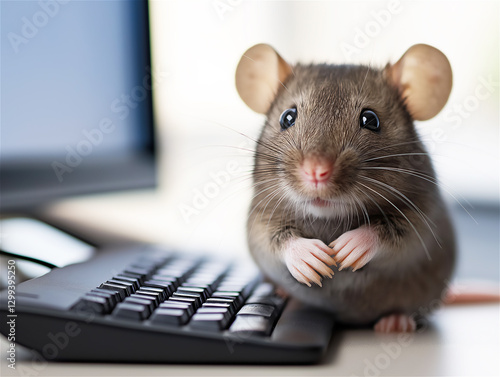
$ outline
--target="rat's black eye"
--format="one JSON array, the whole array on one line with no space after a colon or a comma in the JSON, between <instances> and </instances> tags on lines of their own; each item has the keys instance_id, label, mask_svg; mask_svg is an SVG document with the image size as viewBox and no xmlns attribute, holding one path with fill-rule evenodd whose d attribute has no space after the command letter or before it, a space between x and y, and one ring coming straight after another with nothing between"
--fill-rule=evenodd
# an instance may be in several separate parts
<instances>
[{"instance_id":1,"label":"rat's black eye","mask_svg":"<svg viewBox=\"0 0 500 377\"><path fill-rule=\"evenodd\" d=\"M295 108L291 108L286 110L281 114L280 119L281 130L283 131L291 127L295 124L295 122L297 115L297 109Z\"/></svg>"},{"instance_id":2,"label":"rat's black eye","mask_svg":"<svg viewBox=\"0 0 500 377\"><path fill-rule=\"evenodd\" d=\"M370 110L363 110L360 116L360 127L362 128L366 128L370 130L375 132L379 132L380 130L380 122L378 117L374 111Z\"/></svg>"}]
</instances>

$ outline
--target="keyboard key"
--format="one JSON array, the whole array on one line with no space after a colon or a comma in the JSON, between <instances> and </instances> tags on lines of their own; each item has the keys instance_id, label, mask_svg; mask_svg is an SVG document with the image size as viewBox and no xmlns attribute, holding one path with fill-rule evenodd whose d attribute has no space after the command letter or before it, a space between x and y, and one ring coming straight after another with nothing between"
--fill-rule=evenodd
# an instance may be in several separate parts
<instances>
[{"instance_id":1,"label":"keyboard key","mask_svg":"<svg viewBox=\"0 0 500 377\"><path fill-rule=\"evenodd\" d=\"M136 262L129 266L131 267L129 268L141 270L148 271L149 275L151 273L158 268L157 264L153 262L149 261L139 261L141 262Z\"/></svg>"},{"instance_id":2,"label":"keyboard key","mask_svg":"<svg viewBox=\"0 0 500 377\"><path fill-rule=\"evenodd\" d=\"M168 296L172 295L175 290L175 286L172 282L159 280L149 280L143 283L145 287L150 287L162 289L165 293L167 297Z\"/></svg>"},{"instance_id":3,"label":"keyboard key","mask_svg":"<svg viewBox=\"0 0 500 377\"><path fill-rule=\"evenodd\" d=\"M190 322L191 327L209 331L219 331L223 330L227 327L228 321L227 317L221 313L210 314L200 313L201 314L195 313Z\"/></svg>"},{"instance_id":4,"label":"keyboard key","mask_svg":"<svg viewBox=\"0 0 500 377\"><path fill-rule=\"evenodd\" d=\"M210 283L219 283L223 278L225 273L225 269L215 268L205 269L205 266L201 265L189 278L190 282L191 280L204 281Z\"/></svg>"},{"instance_id":5,"label":"keyboard key","mask_svg":"<svg viewBox=\"0 0 500 377\"><path fill-rule=\"evenodd\" d=\"M141 290L138 290L137 292L130 296L134 297L137 296L137 297L141 297L146 298L152 300L155 304L157 306L159 305L161 301L158 295L158 293L145 291Z\"/></svg>"},{"instance_id":6,"label":"keyboard key","mask_svg":"<svg viewBox=\"0 0 500 377\"><path fill-rule=\"evenodd\" d=\"M112 279L115 280L127 282L132 284L134 289L136 290L139 289L140 285L139 279L132 277L127 276L123 276L119 274Z\"/></svg>"},{"instance_id":7,"label":"keyboard key","mask_svg":"<svg viewBox=\"0 0 500 377\"><path fill-rule=\"evenodd\" d=\"M126 297L129 295L127 289L127 287L123 285L117 284L103 283L99 288L113 291L117 292L120 296L120 301L121 301Z\"/></svg>"},{"instance_id":8,"label":"keyboard key","mask_svg":"<svg viewBox=\"0 0 500 377\"><path fill-rule=\"evenodd\" d=\"M96 296L92 296L87 293L77 304L73 306L72 310L75 311L85 313L106 314L110 312L111 308L106 299L106 298Z\"/></svg>"},{"instance_id":9,"label":"keyboard key","mask_svg":"<svg viewBox=\"0 0 500 377\"><path fill-rule=\"evenodd\" d=\"M195 311L191 304L177 301L167 301L160 304L160 308L171 309L182 309L186 310L190 318L194 313Z\"/></svg>"},{"instance_id":10,"label":"keyboard key","mask_svg":"<svg viewBox=\"0 0 500 377\"><path fill-rule=\"evenodd\" d=\"M237 315L236 318L230 327L228 332L234 333L238 333L252 335L269 336L274 325L274 321L270 318L261 316L253 315Z\"/></svg>"},{"instance_id":11,"label":"keyboard key","mask_svg":"<svg viewBox=\"0 0 500 377\"><path fill-rule=\"evenodd\" d=\"M131 267L126 269L120 274L126 276L130 276L136 278L142 283L149 277L150 273L150 271L146 269L140 268L133 268Z\"/></svg>"},{"instance_id":12,"label":"keyboard key","mask_svg":"<svg viewBox=\"0 0 500 377\"><path fill-rule=\"evenodd\" d=\"M218 286L218 290L221 291L231 291L240 292L244 289L246 285L244 284L227 284L223 282Z\"/></svg>"},{"instance_id":13,"label":"keyboard key","mask_svg":"<svg viewBox=\"0 0 500 377\"><path fill-rule=\"evenodd\" d=\"M200 307L203 302L201 295L193 293L187 293L176 291L172 296L173 299L180 298L185 298L194 300L196 309L197 308Z\"/></svg>"},{"instance_id":14,"label":"keyboard key","mask_svg":"<svg viewBox=\"0 0 500 377\"><path fill-rule=\"evenodd\" d=\"M194 281L192 282L190 278L188 281L183 283L182 286L183 287L187 287L198 288L203 289L206 293L208 297L212 295L213 291L213 287L212 289L213 284L209 283L198 283L198 284Z\"/></svg>"},{"instance_id":15,"label":"keyboard key","mask_svg":"<svg viewBox=\"0 0 500 377\"><path fill-rule=\"evenodd\" d=\"M119 292L117 291L110 290L106 289L96 288L92 290L91 289L90 293L102 293L108 295L111 301L111 305L114 307L117 303L121 301L121 297Z\"/></svg>"},{"instance_id":16,"label":"keyboard key","mask_svg":"<svg viewBox=\"0 0 500 377\"><path fill-rule=\"evenodd\" d=\"M156 274L152 276L151 280L160 281L162 281L170 283L174 286L174 289L178 289L177 288L180 284L180 279L172 276L167 276Z\"/></svg>"},{"instance_id":17,"label":"keyboard key","mask_svg":"<svg viewBox=\"0 0 500 377\"><path fill-rule=\"evenodd\" d=\"M255 295L251 295L246 301L247 304L260 304L271 305L278 309L282 308L286 302L286 298L276 294L270 294L272 295L263 296Z\"/></svg>"},{"instance_id":18,"label":"keyboard key","mask_svg":"<svg viewBox=\"0 0 500 377\"><path fill-rule=\"evenodd\" d=\"M188 287L183 284L182 286L178 288L177 293L191 293L200 295L200 296L203 302L204 301L208 298L208 293L206 289L200 288Z\"/></svg>"},{"instance_id":19,"label":"keyboard key","mask_svg":"<svg viewBox=\"0 0 500 377\"><path fill-rule=\"evenodd\" d=\"M279 295L275 291L275 287L268 283L260 283L255 289L245 303L248 304L260 304L271 305L280 310L285 304L287 299Z\"/></svg>"},{"instance_id":20,"label":"keyboard key","mask_svg":"<svg viewBox=\"0 0 500 377\"><path fill-rule=\"evenodd\" d=\"M186 276L190 270L190 268L178 267L172 267L168 266L166 267L161 269L156 272L157 275L168 276L174 277L180 279L178 280L183 280Z\"/></svg>"},{"instance_id":21,"label":"keyboard key","mask_svg":"<svg viewBox=\"0 0 500 377\"><path fill-rule=\"evenodd\" d=\"M148 293L156 295L158 297L159 303L164 301L168 296L163 289L159 288L144 286L135 292L139 294L144 293Z\"/></svg>"},{"instance_id":22,"label":"keyboard key","mask_svg":"<svg viewBox=\"0 0 500 377\"><path fill-rule=\"evenodd\" d=\"M117 317L127 319L139 321L144 320L150 315L150 311L147 305L143 305L139 303L134 303L132 299L132 302L125 302L119 303L115 309L112 314Z\"/></svg>"},{"instance_id":23,"label":"keyboard key","mask_svg":"<svg viewBox=\"0 0 500 377\"><path fill-rule=\"evenodd\" d=\"M237 305L241 305L243 303L243 299L240 293L241 292L233 291L221 291L217 290L212 296L212 298L221 298L232 299L236 300Z\"/></svg>"},{"instance_id":24,"label":"keyboard key","mask_svg":"<svg viewBox=\"0 0 500 377\"><path fill-rule=\"evenodd\" d=\"M116 284L127 287L126 288L127 294L129 295L135 292L134 284L129 282L111 279L106 282L108 284Z\"/></svg>"},{"instance_id":25,"label":"keyboard key","mask_svg":"<svg viewBox=\"0 0 500 377\"><path fill-rule=\"evenodd\" d=\"M202 306L203 307L222 307L230 309L232 312L233 310L233 306L231 302L226 302L212 301L208 301L212 299L210 299L206 301L208 302L203 303Z\"/></svg>"},{"instance_id":26,"label":"keyboard key","mask_svg":"<svg viewBox=\"0 0 500 377\"><path fill-rule=\"evenodd\" d=\"M203 307L202 305L202 307L198 309L196 313L199 314L223 314L226 318L226 320L230 320L232 316L229 309L228 308L218 307Z\"/></svg>"},{"instance_id":27,"label":"keyboard key","mask_svg":"<svg viewBox=\"0 0 500 377\"><path fill-rule=\"evenodd\" d=\"M239 288L234 290L240 291L243 298L247 298L255 285L258 281L256 280L254 275L249 275L243 271L241 276L236 275L236 277L230 276L223 281L219 290L232 290L228 289L232 285Z\"/></svg>"},{"instance_id":28,"label":"keyboard key","mask_svg":"<svg viewBox=\"0 0 500 377\"><path fill-rule=\"evenodd\" d=\"M247 304L242 307L238 313L238 315L256 315L268 318L274 318L277 314L277 313L274 307L269 305L257 304Z\"/></svg>"},{"instance_id":29,"label":"keyboard key","mask_svg":"<svg viewBox=\"0 0 500 377\"><path fill-rule=\"evenodd\" d=\"M152 272L155 268L155 266L150 264L151 265L143 265L136 263L129 267L124 270L125 273L127 273L139 275L146 275L146 276L152 273Z\"/></svg>"},{"instance_id":30,"label":"keyboard key","mask_svg":"<svg viewBox=\"0 0 500 377\"><path fill-rule=\"evenodd\" d=\"M236 299L226 298L217 298L211 297L204 303L206 304L221 305L228 305L229 308L232 314L236 313L236 312L239 308L239 306L235 300Z\"/></svg>"},{"instance_id":31,"label":"keyboard key","mask_svg":"<svg viewBox=\"0 0 500 377\"><path fill-rule=\"evenodd\" d=\"M187 310L183 309L165 308L161 307L154 311L151 317L151 322L155 324L161 324L174 325L178 326L183 325L187 323L190 317Z\"/></svg>"},{"instance_id":32,"label":"keyboard key","mask_svg":"<svg viewBox=\"0 0 500 377\"><path fill-rule=\"evenodd\" d=\"M165 302L180 302L188 304L193 308L193 311L196 311L198 308L197 302L195 299L183 297L175 297L173 296L170 298Z\"/></svg>"},{"instance_id":33,"label":"keyboard key","mask_svg":"<svg viewBox=\"0 0 500 377\"><path fill-rule=\"evenodd\" d=\"M123 302L129 302L142 304L147 306L150 312L152 312L158 305L156 304L155 299L150 297L134 294L130 295L132 296L126 298Z\"/></svg>"},{"instance_id":34,"label":"keyboard key","mask_svg":"<svg viewBox=\"0 0 500 377\"><path fill-rule=\"evenodd\" d=\"M252 295L261 296L267 296L275 293L275 287L270 283L264 282L259 284L255 287L255 288L252 293Z\"/></svg>"},{"instance_id":35,"label":"keyboard key","mask_svg":"<svg viewBox=\"0 0 500 377\"><path fill-rule=\"evenodd\" d=\"M105 299L107 304L110 308L113 308L115 306L115 302L113 296L111 295L99 292L90 292L85 295L89 296L93 296L100 297Z\"/></svg>"}]
</instances>

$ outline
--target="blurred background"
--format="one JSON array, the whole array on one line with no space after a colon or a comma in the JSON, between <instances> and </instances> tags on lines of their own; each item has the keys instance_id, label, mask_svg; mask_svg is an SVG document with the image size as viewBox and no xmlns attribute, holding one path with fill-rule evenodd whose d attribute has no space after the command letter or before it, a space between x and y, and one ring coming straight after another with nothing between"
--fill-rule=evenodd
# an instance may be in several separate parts
<instances>
[{"instance_id":1,"label":"blurred background","mask_svg":"<svg viewBox=\"0 0 500 377\"><path fill-rule=\"evenodd\" d=\"M246 255L245 223L251 195L252 154L264 117L251 111L239 98L234 85L235 68L244 51L256 43L269 43L289 62L359 63L382 67L388 62L395 62L414 43L427 43L443 51L451 62L454 75L453 89L446 108L434 119L416 125L434 159L445 197L452 208L459 231L461 253L460 276L464 278L486 277L499 280L499 240L499 5L498 1L302 1L203 0L154 1L150 3L153 72L161 79L154 88L155 117L160 153L160 184L157 190L102 194L61 201L46 209L50 216L61 222L82 224L97 231L149 242L159 242L186 249L200 249L225 255ZM51 22L64 22L62 14Z\"/></svg>"}]
</instances>

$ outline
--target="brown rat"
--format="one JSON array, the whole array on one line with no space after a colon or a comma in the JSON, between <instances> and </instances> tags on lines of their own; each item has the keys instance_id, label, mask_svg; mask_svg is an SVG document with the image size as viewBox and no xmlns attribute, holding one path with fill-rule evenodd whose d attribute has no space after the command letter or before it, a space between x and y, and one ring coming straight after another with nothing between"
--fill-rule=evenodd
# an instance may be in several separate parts
<instances>
[{"instance_id":1,"label":"brown rat","mask_svg":"<svg viewBox=\"0 0 500 377\"><path fill-rule=\"evenodd\" d=\"M430 119L443 108L451 91L452 75L449 61L439 50L427 45L416 45L410 48L397 63L381 69L352 65L289 65L269 45L252 46L244 55L237 68L236 83L240 96L250 108L266 115L266 121L257 144L253 176L255 191L248 221L248 240L251 253L264 273L289 294L307 303L331 311L339 321L355 324L376 323L375 328L381 331L407 331L415 328L415 319L412 315L441 296L452 274L455 260L455 238L446 207L439 192L432 163L414 128L413 121Z\"/></svg>"}]
</instances>

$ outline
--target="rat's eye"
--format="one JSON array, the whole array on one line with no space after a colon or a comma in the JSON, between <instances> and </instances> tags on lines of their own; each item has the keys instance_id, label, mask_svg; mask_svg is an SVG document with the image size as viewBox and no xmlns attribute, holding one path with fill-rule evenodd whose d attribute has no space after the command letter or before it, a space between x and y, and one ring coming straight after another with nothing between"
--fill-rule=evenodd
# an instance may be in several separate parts
<instances>
[{"instance_id":1,"label":"rat's eye","mask_svg":"<svg viewBox=\"0 0 500 377\"><path fill-rule=\"evenodd\" d=\"M374 111L370 110L363 110L360 116L360 127L362 128L366 128L370 130L375 132L379 132L380 130L380 122L378 117Z\"/></svg>"},{"instance_id":2,"label":"rat's eye","mask_svg":"<svg viewBox=\"0 0 500 377\"><path fill-rule=\"evenodd\" d=\"M291 108L286 110L281 114L280 119L281 130L283 131L291 127L295 124L295 122L297 115L297 109L295 108Z\"/></svg>"}]
</instances>

